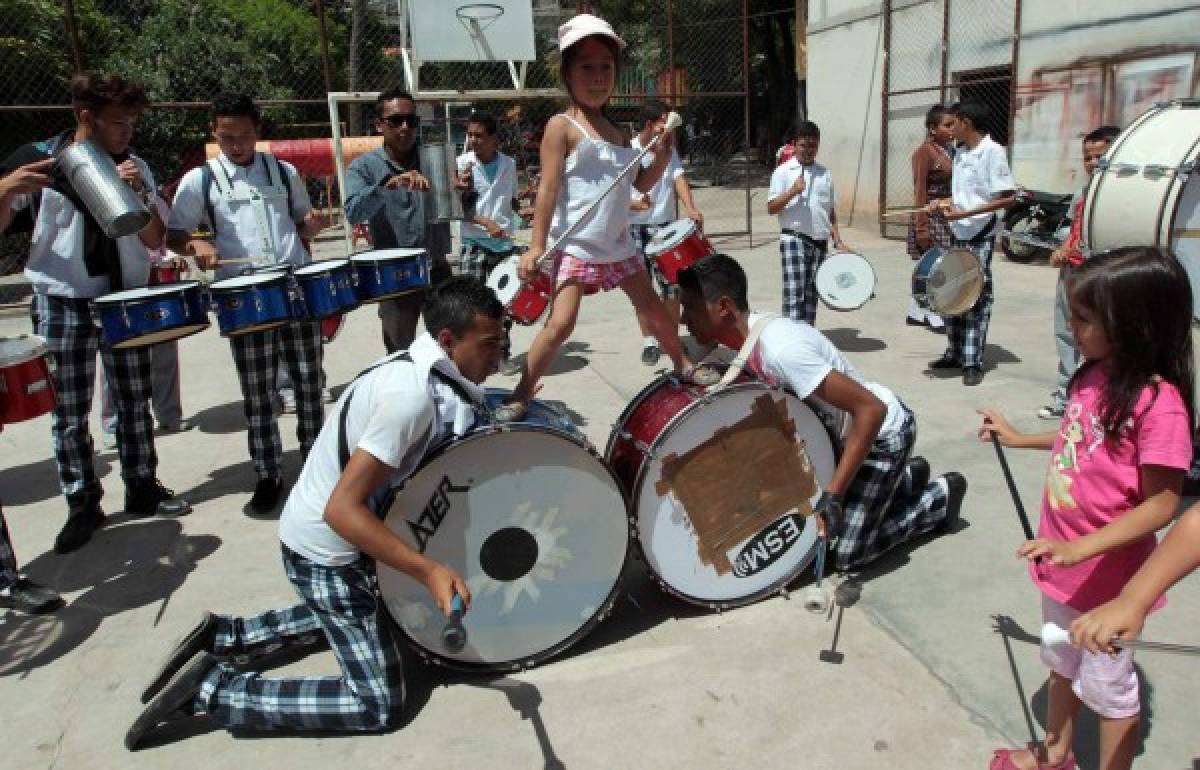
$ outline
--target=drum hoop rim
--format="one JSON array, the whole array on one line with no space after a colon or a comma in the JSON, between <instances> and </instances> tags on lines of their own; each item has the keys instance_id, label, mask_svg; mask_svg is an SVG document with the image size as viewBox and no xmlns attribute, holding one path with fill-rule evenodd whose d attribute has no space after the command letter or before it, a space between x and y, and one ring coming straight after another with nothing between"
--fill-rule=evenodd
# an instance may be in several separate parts
<instances>
[{"instance_id":1,"label":"drum hoop rim","mask_svg":"<svg viewBox=\"0 0 1200 770\"><path fill-rule=\"evenodd\" d=\"M694 235L703 238L698 227L694 221L686 217L663 225L648 242L644 250L648 256L656 256L676 248ZM676 235L670 230L682 222L687 222L691 227L680 232L678 239L672 242L662 242L661 247L656 251L650 251L658 240L660 233L666 232Z\"/></svg>"},{"instance_id":2,"label":"drum hoop rim","mask_svg":"<svg viewBox=\"0 0 1200 770\"><path fill-rule=\"evenodd\" d=\"M392 625L418 656L450 669L467 672L514 672L528 669L554 658L580 641L610 614L625 581L631 558L634 538L629 528L629 499L609 463L597 453L594 446L584 437L539 425L519 424L498 425L494 423L483 429L474 430L456 440L445 441L423 458L417 468L397 486L391 486L380 507L389 511L397 494L402 491L409 481L436 459L446 454L454 448L488 435L518 432L542 432L568 439L599 461L599 465L609 477L625 508L625 547L613 585L594 613L570 635L550 646L531 655L505 661L475 663L455 660L419 644L393 616L381 588L377 587L382 605Z\"/></svg>"},{"instance_id":3,"label":"drum hoop rim","mask_svg":"<svg viewBox=\"0 0 1200 770\"><path fill-rule=\"evenodd\" d=\"M190 290L201 288L200 281L190 279L168 282L129 289L98 296L92 299L92 303L96 305L117 305L183 294ZM132 296L120 298L110 298L115 295L144 290L159 290L139 296Z\"/></svg>"},{"instance_id":4,"label":"drum hoop rim","mask_svg":"<svg viewBox=\"0 0 1200 770\"><path fill-rule=\"evenodd\" d=\"M293 274L309 276L312 275L318 275L324 272L333 272L337 270L353 267L349 258L332 258L314 261L304 265L297 266L292 269ZM300 271L308 271L303 273Z\"/></svg>"},{"instance_id":5,"label":"drum hoop rim","mask_svg":"<svg viewBox=\"0 0 1200 770\"><path fill-rule=\"evenodd\" d=\"M0 338L0 346L6 343L23 343L29 346L26 349L4 355L2 346L0 348L0 369L18 366L46 356L49 351L48 344L43 336L25 333L12 337Z\"/></svg>"},{"instance_id":6,"label":"drum hoop rim","mask_svg":"<svg viewBox=\"0 0 1200 770\"><path fill-rule=\"evenodd\" d=\"M644 485L646 472L650 464L645 455L628 493L628 505L632 543L645 567L660 588L669 594L694 605L721 610L748 605L776 592L803 573L812 560L813 549L799 562L796 568L764 588L742 597L717 601L695 597L671 585L654 567L642 543L636 505ZM841 442L833 434L814 408L806 399L801 399L787 388L775 387L755 378L747 382L736 382L713 393L715 397L751 389L758 389L790 395L810 410L819 425L829 439L836 466L841 453ZM650 446L652 450L678 427L681 417L702 403L703 399L696 399L670 419ZM617 423L623 426L625 414ZM660 375L660 379L667 380L666 375Z\"/></svg>"},{"instance_id":7,"label":"drum hoop rim","mask_svg":"<svg viewBox=\"0 0 1200 770\"><path fill-rule=\"evenodd\" d=\"M286 285L290 276L290 271L275 270L259 272L222 279L212 282L208 287L209 292L241 292L270 287L277 283ZM231 281L238 281L252 278L262 279L235 286L221 285Z\"/></svg>"},{"instance_id":8,"label":"drum hoop rim","mask_svg":"<svg viewBox=\"0 0 1200 770\"><path fill-rule=\"evenodd\" d=\"M423 258L428 259L428 254L426 250L422 249L411 249L412 253L408 254L394 254L390 255L374 256L375 252L370 251L358 252L345 259L352 263L367 263L374 264L383 263L416 261ZM397 249L399 252L404 250Z\"/></svg>"}]
</instances>

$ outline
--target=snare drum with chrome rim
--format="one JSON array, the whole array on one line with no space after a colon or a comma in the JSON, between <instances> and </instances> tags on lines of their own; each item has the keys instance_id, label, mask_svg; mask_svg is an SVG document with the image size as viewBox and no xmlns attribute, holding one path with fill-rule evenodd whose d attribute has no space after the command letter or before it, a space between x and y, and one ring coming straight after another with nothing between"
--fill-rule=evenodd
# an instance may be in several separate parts
<instances>
[{"instance_id":1,"label":"snare drum with chrome rim","mask_svg":"<svg viewBox=\"0 0 1200 770\"><path fill-rule=\"evenodd\" d=\"M645 248L646 256L654 260L667 283L677 286L679 272L704 257L715 253L715 248L704 236L695 222L689 219L681 219L659 228Z\"/></svg>"},{"instance_id":2,"label":"snare drum with chrome rim","mask_svg":"<svg viewBox=\"0 0 1200 770\"><path fill-rule=\"evenodd\" d=\"M927 251L915 266L912 278L912 296L921 307L931 310L943 316L959 316L969 311L975 306L983 289L984 283L983 271L979 259L968 249L934 247Z\"/></svg>"},{"instance_id":3,"label":"snare drum with chrome rim","mask_svg":"<svg viewBox=\"0 0 1200 770\"><path fill-rule=\"evenodd\" d=\"M52 411L56 404L56 392L51 372L46 342L42 337L34 335L22 335L18 337L0 337L0 424L14 423L30 419Z\"/></svg>"},{"instance_id":4,"label":"snare drum with chrome rim","mask_svg":"<svg viewBox=\"0 0 1200 770\"><path fill-rule=\"evenodd\" d=\"M821 263L817 271L815 280L817 295L828 308L838 311L850 311L860 308L874 296L876 276L871 264L863 255L853 252L839 252L828 255Z\"/></svg>"}]
</instances>

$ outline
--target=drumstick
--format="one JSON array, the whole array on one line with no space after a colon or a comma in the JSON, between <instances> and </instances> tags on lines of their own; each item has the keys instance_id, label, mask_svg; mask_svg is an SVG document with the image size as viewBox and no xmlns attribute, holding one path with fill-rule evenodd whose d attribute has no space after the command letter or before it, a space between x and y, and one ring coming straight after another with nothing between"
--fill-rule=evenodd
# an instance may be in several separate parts
<instances>
[{"instance_id":1,"label":"drumstick","mask_svg":"<svg viewBox=\"0 0 1200 770\"><path fill-rule=\"evenodd\" d=\"M598 196L594 199L582 213L554 242L539 258L534 266L535 271L548 256L556 251L561 244L577 231L580 226L586 221L601 201L615 189L618 183L633 169L640 166L642 158L654 148L664 134L677 128L682 124L682 117L676 112L672 111L668 114L664 130L653 137L634 159L621 170L611 184Z\"/></svg>"},{"instance_id":2,"label":"drumstick","mask_svg":"<svg viewBox=\"0 0 1200 770\"><path fill-rule=\"evenodd\" d=\"M881 219L897 218L907 216L913 216L922 213L929 213L928 207L912 207L914 208L898 209L885 212L880 215Z\"/></svg>"},{"instance_id":3,"label":"drumstick","mask_svg":"<svg viewBox=\"0 0 1200 770\"><path fill-rule=\"evenodd\" d=\"M1190 655L1200 655L1200 647L1186 645L1155 642L1142 640L1114 637L1111 641L1112 645L1119 648L1163 652ZM1050 645L1057 645L1070 643L1070 635L1069 631L1051 622L1047 622L1043 626L1041 632L1042 641Z\"/></svg>"},{"instance_id":4,"label":"drumstick","mask_svg":"<svg viewBox=\"0 0 1200 770\"><path fill-rule=\"evenodd\" d=\"M1031 540L1035 537L1028 517L1024 508L1001 446L999 438L995 430L990 431L991 440L1016 509L1026 540ZM1041 560L1040 556L1034 559L1038 564Z\"/></svg>"}]
</instances>

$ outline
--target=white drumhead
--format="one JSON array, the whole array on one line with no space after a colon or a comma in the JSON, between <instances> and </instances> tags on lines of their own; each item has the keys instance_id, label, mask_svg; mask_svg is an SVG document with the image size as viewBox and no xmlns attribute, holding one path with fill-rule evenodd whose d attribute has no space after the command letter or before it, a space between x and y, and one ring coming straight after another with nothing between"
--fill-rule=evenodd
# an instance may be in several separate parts
<instances>
[{"instance_id":1,"label":"white drumhead","mask_svg":"<svg viewBox=\"0 0 1200 770\"><path fill-rule=\"evenodd\" d=\"M519 262L518 257L511 256L495 266L488 275L486 285L493 290L501 303L506 306L510 305L520 291L521 285L517 269Z\"/></svg>"},{"instance_id":2,"label":"white drumhead","mask_svg":"<svg viewBox=\"0 0 1200 770\"><path fill-rule=\"evenodd\" d=\"M281 272L281 268L275 268L269 272L265 272L233 277L217 281L210 284L210 290L214 291L243 289L260 286L264 284L283 281L285 277Z\"/></svg>"},{"instance_id":3,"label":"white drumhead","mask_svg":"<svg viewBox=\"0 0 1200 770\"><path fill-rule=\"evenodd\" d=\"M646 253L651 256L676 247L687 238L697 232L696 223L689 219L678 220L659 228L645 248Z\"/></svg>"},{"instance_id":4,"label":"white drumhead","mask_svg":"<svg viewBox=\"0 0 1200 770\"><path fill-rule=\"evenodd\" d=\"M473 597L471 608L462 621L469 639L461 653L446 652L440 638L446 622L424 585L380 563L376 565L381 593L396 623L414 643L453 665L507 668L515 664L532 664L574 642L609 606L626 559L629 537L625 502L617 483L603 462L583 445L558 433L517 425L508 430L476 433L437 454L406 482L389 507L385 524L407 543L457 570L466 580Z\"/></svg>"},{"instance_id":5,"label":"white drumhead","mask_svg":"<svg viewBox=\"0 0 1200 770\"><path fill-rule=\"evenodd\" d=\"M395 248L391 249L381 249L362 252L354 254L349 258L354 262L373 262L393 260L411 259L425 254L426 250L419 248Z\"/></svg>"},{"instance_id":6,"label":"white drumhead","mask_svg":"<svg viewBox=\"0 0 1200 770\"><path fill-rule=\"evenodd\" d=\"M184 281L154 286L144 287L105 294L93 300L97 304L102 304L142 300L149 298L158 297L180 293L182 290L198 286L198 281Z\"/></svg>"},{"instance_id":7,"label":"white drumhead","mask_svg":"<svg viewBox=\"0 0 1200 770\"><path fill-rule=\"evenodd\" d=\"M35 358L45 355L48 349L44 338L36 335L24 334L17 337L0 337L0 368L11 366L29 361Z\"/></svg>"},{"instance_id":8,"label":"white drumhead","mask_svg":"<svg viewBox=\"0 0 1200 770\"><path fill-rule=\"evenodd\" d=\"M853 252L841 252L828 255L818 269L816 276L816 290L820 299L831 309L845 311L860 308L873 296L876 279L874 270L869 261L861 255Z\"/></svg>"},{"instance_id":9,"label":"white drumhead","mask_svg":"<svg viewBox=\"0 0 1200 770\"><path fill-rule=\"evenodd\" d=\"M350 260L342 258L318 261L301 267L295 268L294 274L304 276L315 274L320 274L331 270L343 268L350 264Z\"/></svg>"},{"instance_id":10,"label":"white drumhead","mask_svg":"<svg viewBox=\"0 0 1200 770\"><path fill-rule=\"evenodd\" d=\"M956 316L968 312L977 302L983 287L983 277L981 265L973 252L964 248L947 249L935 262L926 280L926 303L930 309L942 315Z\"/></svg>"},{"instance_id":11,"label":"white drumhead","mask_svg":"<svg viewBox=\"0 0 1200 770\"><path fill-rule=\"evenodd\" d=\"M799 503L779 508L779 500L760 493L756 499L736 496L771 487L780 476L771 470L783 460L806 465L815 485L806 505L814 505L833 474L836 458L828 431L809 407L789 394L757 384L741 384L719 391L708 403L696 402L680 413L651 446L654 456L645 463L633 494L639 543L648 564L669 590L693 601L721 606L745 603L778 589L797 575L811 559L817 531L812 517L799 517ZM679 494L689 498L706 490L682 491L686 472L665 472L664 460L674 469L672 456L696 463L695 473L714 463L725 464L715 477L698 481L715 493L706 511L685 509ZM794 425L794 457L782 459L777 452L786 444L761 438L781 433L743 423L764 406L783 402ZM728 431L741 423L737 430L744 440L735 445L754 447L737 458L711 453L705 460L692 450L718 449L717 431Z\"/></svg>"}]
</instances>

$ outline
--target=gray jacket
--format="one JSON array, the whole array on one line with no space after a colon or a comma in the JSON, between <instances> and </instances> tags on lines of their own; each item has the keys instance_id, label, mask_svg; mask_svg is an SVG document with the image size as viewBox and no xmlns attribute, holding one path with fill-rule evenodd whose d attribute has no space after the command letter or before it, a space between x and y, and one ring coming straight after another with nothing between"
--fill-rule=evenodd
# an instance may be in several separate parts
<instances>
[{"instance_id":1,"label":"gray jacket","mask_svg":"<svg viewBox=\"0 0 1200 770\"><path fill-rule=\"evenodd\" d=\"M444 261L452 246L449 222L425 222L425 194L400 188L393 190L386 189L384 184L391 175L411 170L392 161L383 146L355 159L347 169L344 207L348 220L355 225L366 221L375 249L425 247L434 261ZM419 169L419 156L414 152L414 168Z\"/></svg>"}]
</instances>

